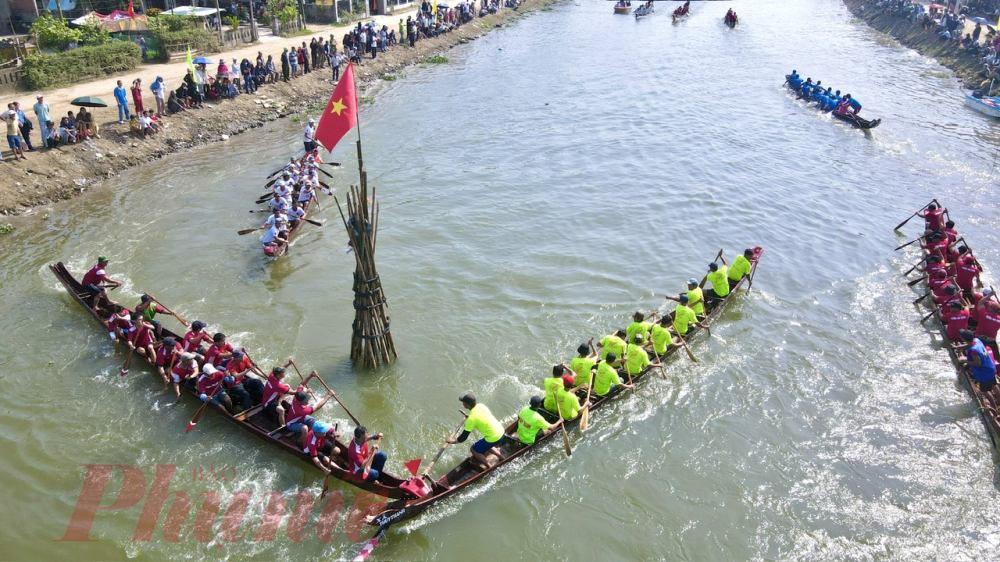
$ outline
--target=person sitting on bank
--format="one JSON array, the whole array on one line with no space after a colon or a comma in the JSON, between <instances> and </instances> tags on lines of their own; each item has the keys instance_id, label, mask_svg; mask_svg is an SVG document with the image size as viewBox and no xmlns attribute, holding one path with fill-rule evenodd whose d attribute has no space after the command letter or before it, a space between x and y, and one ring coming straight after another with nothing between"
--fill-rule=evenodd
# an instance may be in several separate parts
<instances>
[{"instance_id":1,"label":"person sitting on bank","mask_svg":"<svg viewBox=\"0 0 1000 562\"><path fill-rule=\"evenodd\" d=\"M500 449L504 438L504 428L485 405L477 403L476 397L470 393L459 398L464 407L470 411L462 433L457 439L449 437L446 442L452 444L465 442L473 430L479 431L483 438L476 442L471 448L472 457L476 462L485 467L491 467L487 454L493 454L501 461L505 458Z\"/></svg>"},{"instance_id":2,"label":"person sitting on bank","mask_svg":"<svg viewBox=\"0 0 1000 562\"><path fill-rule=\"evenodd\" d=\"M381 481L384 476L382 471L387 460L387 455L379 450L379 443L384 434L380 433L373 436L369 434L364 426L357 426L354 432L354 437L348 446L348 458L351 475L355 478L369 482ZM372 447L368 447L368 441L378 440Z\"/></svg>"}]
</instances>

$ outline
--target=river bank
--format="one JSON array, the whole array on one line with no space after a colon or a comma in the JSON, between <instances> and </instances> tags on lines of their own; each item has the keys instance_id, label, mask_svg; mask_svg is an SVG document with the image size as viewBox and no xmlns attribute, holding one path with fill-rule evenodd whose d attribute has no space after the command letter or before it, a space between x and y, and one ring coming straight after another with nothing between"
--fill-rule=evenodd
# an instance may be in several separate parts
<instances>
[{"instance_id":1,"label":"river bank","mask_svg":"<svg viewBox=\"0 0 1000 562\"><path fill-rule=\"evenodd\" d=\"M236 100L211 103L204 108L166 117L163 131L154 137L142 139L129 132L127 125L118 125L114 106L96 111L102 137L46 151L27 152L28 160L18 162L6 155L0 166L4 171L0 178L0 215L21 215L36 207L69 198L99 187L102 181L113 177L127 169L153 162L168 154L226 140L230 137L257 129L274 120L314 110L321 110L333 88L331 70L327 67L287 83L265 85L255 94L239 96ZM550 0L531 0L523 3L518 11L506 10L481 18L439 37L419 41L415 48L396 46L372 60L368 58L357 69L359 96L375 81L393 78L393 73L482 35L546 4ZM53 103L58 93L42 92L52 107L52 115L57 118L73 107ZM186 70L185 62L159 66L156 70L165 74L167 65L182 75ZM248 48L278 57L280 49L271 45ZM23 94L21 104L33 120L31 94ZM65 89L76 91L98 90L89 84ZM146 107L156 107L152 97L146 91ZM332 33L339 38L348 28L333 28ZM37 126L32 135L35 146L40 145ZM291 45L309 37L288 39L285 43ZM100 95L107 100L111 99L110 88L101 86L108 91ZM236 53L222 53L216 56L228 58Z\"/></svg>"},{"instance_id":2,"label":"river bank","mask_svg":"<svg viewBox=\"0 0 1000 562\"><path fill-rule=\"evenodd\" d=\"M844 0L847 6L856 17L875 29L891 36L905 46L913 49L922 55L934 59L943 66L953 71L965 88L974 89L982 86L983 79L980 73L983 67L978 57L952 42L942 40L932 29L923 29L919 23L913 24L909 18L877 12L871 9L870 2L866 4L863 0Z\"/></svg>"}]
</instances>

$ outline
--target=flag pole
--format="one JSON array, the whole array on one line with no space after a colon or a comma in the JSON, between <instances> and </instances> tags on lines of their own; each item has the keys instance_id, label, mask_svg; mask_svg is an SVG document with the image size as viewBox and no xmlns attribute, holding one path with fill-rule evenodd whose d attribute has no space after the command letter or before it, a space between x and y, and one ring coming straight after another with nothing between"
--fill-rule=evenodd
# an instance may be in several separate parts
<instances>
[{"instance_id":1,"label":"flag pole","mask_svg":"<svg viewBox=\"0 0 1000 562\"><path fill-rule=\"evenodd\" d=\"M360 119L360 100L358 96L357 85L357 81L355 73L352 70L352 76L354 77L353 86L355 91L356 113L356 126L358 138L357 143L357 150L359 170L359 181L364 182L363 173L363 166L362 145ZM350 64L353 66L353 60Z\"/></svg>"}]
</instances>

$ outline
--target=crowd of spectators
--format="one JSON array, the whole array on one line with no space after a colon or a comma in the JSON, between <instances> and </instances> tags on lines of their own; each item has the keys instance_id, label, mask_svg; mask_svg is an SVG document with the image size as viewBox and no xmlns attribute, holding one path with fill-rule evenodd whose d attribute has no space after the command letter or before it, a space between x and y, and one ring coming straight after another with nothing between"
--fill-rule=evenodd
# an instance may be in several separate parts
<instances>
[{"instance_id":1,"label":"crowd of spectators","mask_svg":"<svg viewBox=\"0 0 1000 562\"><path fill-rule=\"evenodd\" d=\"M284 47L278 58L258 52L255 60L231 58L231 63L221 57L216 65L198 64L188 71L178 86L171 90L160 75L148 87L156 108L145 108L142 79L136 78L127 89L120 79L112 93L118 113L118 124L126 124L137 137L146 138L162 131L164 118L174 114L204 108L206 102L236 99L240 95L254 93L264 85L290 81L327 67L331 69L333 82L340 79L340 66L352 61L361 65L365 56L375 60L379 54L398 46L415 47L418 41L451 32L474 19L498 12L502 6L517 10L520 0L485 0L477 12L476 1L462 1L452 7L440 2L435 4L425 0L416 14L400 20L398 30L373 23L359 23L343 36L341 52L333 35L328 38L314 38L297 46ZM38 94L33 109L41 141L39 148L56 149L61 146L100 137L100 128L90 111L81 107L78 112L69 111L66 116L53 118L42 94ZM31 136L36 127L35 122L22 111L18 102L12 102L2 116L6 122L8 142L15 160L25 158L24 151L36 151Z\"/></svg>"}]
</instances>

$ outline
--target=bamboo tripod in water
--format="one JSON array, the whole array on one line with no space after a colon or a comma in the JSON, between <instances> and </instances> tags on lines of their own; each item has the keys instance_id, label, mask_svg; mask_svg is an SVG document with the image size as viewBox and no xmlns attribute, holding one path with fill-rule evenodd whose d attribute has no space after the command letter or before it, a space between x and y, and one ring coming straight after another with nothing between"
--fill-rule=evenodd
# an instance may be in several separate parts
<instances>
[{"instance_id":1,"label":"bamboo tripod in water","mask_svg":"<svg viewBox=\"0 0 1000 562\"><path fill-rule=\"evenodd\" d=\"M360 361L365 367L376 368L395 359L397 355L390 331L390 320L385 313L386 301L374 260L378 228L379 210L374 187L369 199L366 173L363 167L360 139L357 144L360 181L358 186L351 186L347 199L348 216L345 216L339 201L335 198L356 259L356 268L354 273L355 315L352 332L351 359L357 365Z\"/></svg>"}]
</instances>

